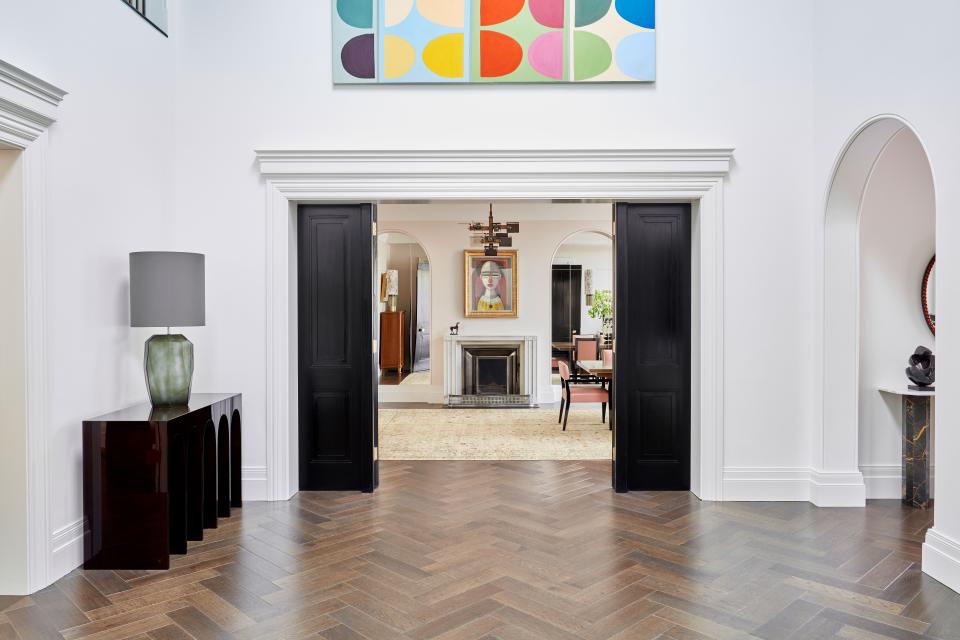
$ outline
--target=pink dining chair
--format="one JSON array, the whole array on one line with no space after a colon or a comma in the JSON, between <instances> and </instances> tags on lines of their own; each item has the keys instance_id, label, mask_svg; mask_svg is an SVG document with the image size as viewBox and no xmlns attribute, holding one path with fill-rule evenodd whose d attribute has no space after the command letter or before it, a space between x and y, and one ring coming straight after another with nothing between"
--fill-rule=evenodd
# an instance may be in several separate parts
<instances>
[{"instance_id":1,"label":"pink dining chair","mask_svg":"<svg viewBox=\"0 0 960 640\"><path fill-rule=\"evenodd\" d=\"M605 422L606 408L609 401L609 392L604 388L594 385L582 385L572 382L569 368L566 362L560 361L559 366L562 387L560 415L558 422L562 421L564 432L566 428L571 403L602 403L602 422Z\"/></svg>"},{"instance_id":2,"label":"pink dining chair","mask_svg":"<svg viewBox=\"0 0 960 640\"><path fill-rule=\"evenodd\" d=\"M595 360L599 359L598 346L598 342L596 336L574 335L574 350L573 362L569 363L574 367L571 373L571 377L574 383L585 383L583 382L596 383L600 380L590 376L576 368L576 361L582 361Z\"/></svg>"},{"instance_id":3,"label":"pink dining chair","mask_svg":"<svg viewBox=\"0 0 960 640\"><path fill-rule=\"evenodd\" d=\"M598 359L598 346L596 336L574 336L575 352L575 360L594 360Z\"/></svg>"}]
</instances>

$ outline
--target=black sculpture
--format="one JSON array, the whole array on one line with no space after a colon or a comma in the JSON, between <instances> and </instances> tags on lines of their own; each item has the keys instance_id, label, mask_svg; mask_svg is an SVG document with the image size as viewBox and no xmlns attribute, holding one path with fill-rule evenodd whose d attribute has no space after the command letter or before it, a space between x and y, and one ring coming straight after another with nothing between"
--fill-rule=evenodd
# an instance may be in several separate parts
<instances>
[{"instance_id":1,"label":"black sculpture","mask_svg":"<svg viewBox=\"0 0 960 640\"><path fill-rule=\"evenodd\" d=\"M923 346L918 346L913 354L909 359L909 365L905 371L908 378L916 384L908 386L913 390L930 391L934 390L933 384L935 380L935 356L931 350Z\"/></svg>"},{"instance_id":2,"label":"black sculpture","mask_svg":"<svg viewBox=\"0 0 960 640\"><path fill-rule=\"evenodd\" d=\"M457 322L456 324L450 327L450 335L451 335L455 336L459 334L459 330L460 322Z\"/></svg>"}]
</instances>

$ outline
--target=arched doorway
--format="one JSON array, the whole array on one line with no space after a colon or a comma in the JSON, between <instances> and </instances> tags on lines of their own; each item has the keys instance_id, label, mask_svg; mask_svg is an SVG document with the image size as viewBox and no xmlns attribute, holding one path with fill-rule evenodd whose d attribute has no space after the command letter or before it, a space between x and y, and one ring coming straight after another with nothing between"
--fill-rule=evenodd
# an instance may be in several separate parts
<instances>
[{"instance_id":1,"label":"arched doorway","mask_svg":"<svg viewBox=\"0 0 960 640\"><path fill-rule=\"evenodd\" d=\"M862 506L865 502L866 490L860 466L860 440L859 417L860 383L861 217L871 180L885 151L901 135L911 136L919 140L910 125L898 116L884 115L873 118L861 125L847 143L838 159L827 195L824 224L823 261L823 336L820 368L822 372L821 403L822 420L813 437L812 456L811 501L820 506ZM928 172L930 167L924 151L922 155Z\"/></svg>"},{"instance_id":2,"label":"arched doorway","mask_svg":"<svg viewBox=\"0 0 960 640\"><path fill-rule=\"evenodd\" d=\"M380 369L379 382L380 386L413 385L429 385L431 381L431 263L424 247L416 238L403 231L383 231L377 237L377 258L380 283L378 309L380 320Z\"/></svg>"},{"instance_id":3,"label":"arched doorway","mask_svg":"<svg viewBox=\"0 0 960 640\"><path fill-rule=\"evenodd\" d=\"M598 350L609 346L612 318L613 262L613 243L610 234L594 230L582 230L569 235L557 247L551 259L551 365L553 373L552 386L559 388L558 363L564 359L571 367L572 345L575 337L594 337Z\"/></svg>"}]
</instances>

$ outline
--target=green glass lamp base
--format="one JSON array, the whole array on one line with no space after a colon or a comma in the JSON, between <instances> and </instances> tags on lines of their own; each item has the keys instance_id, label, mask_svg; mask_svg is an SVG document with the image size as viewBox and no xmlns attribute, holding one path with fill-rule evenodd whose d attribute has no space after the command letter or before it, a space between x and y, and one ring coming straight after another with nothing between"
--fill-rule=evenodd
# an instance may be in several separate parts
<instances>
[{"instance_id":1,"label":"green glass lamp base","mask_svg":"<svg viewBox=\"0 0 960 640\"><path fill-rule=\"evenodd\" d=\"M190 398L194 363L192 343L180 334L162 334L152 336L146 341L144 363L146 381L151 403L155 406L171 406L188 404Z\"/></svg>"}]
</instances>

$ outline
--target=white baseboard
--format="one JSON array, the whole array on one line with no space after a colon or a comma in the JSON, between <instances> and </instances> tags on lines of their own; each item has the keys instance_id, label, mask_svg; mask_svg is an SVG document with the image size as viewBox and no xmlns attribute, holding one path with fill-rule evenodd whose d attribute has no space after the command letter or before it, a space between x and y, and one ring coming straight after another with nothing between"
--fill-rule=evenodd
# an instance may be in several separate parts
<instances>
[{"instance_id":1,"label":"white baseboard","mask_svg":"<svg viewBox=\"0 0 960 640\"><path fill-rule=\"evenodd\" d=\"M728 501L809 501L822 507L861 507L865 505L865 488L861 472L825 473L805 467L728 467L723 469L723 500Z\"/></svg>"},{"instance_id":2,"label":"white baseboard","mask_svg":"<svg viewBox=\"0 0 960 640\"><path fill-rule=\"evenodd\" d=\"M84 556L84 540L85 520L81 518L52 532L50 539L50 561L48 567L49 574L46 583L51 584L83 564ZM266 500L266 466L242 467L242 489L244 501L261 501Z\"/></svg>"},{"instance_id":3,"label":"white baseboard","mask_svg":"<svg viewBox=\"0 0 960 640\"><path fill-rule=\"evenodd\" d=\"M267 498L267 475L265 466L246 466L241 469L241 485L243 501L265 501Z\"/></svg>"},{"instance_id":4,"label":"white baseboard","mask_svg":"<svg viewBox=\"0 0 960 640\"><path fill-rule=\"evenodd\" d=\"M50 543L51 556L48 568L49 574L47 582L52 583L59 579L83 563L84 550L83 542L85 519L81 518L52 532Z\"/></svg>"},{"instance_id":5,"label":"white baseboard","mask_svg":"<svg viewBox=\"0 0 960 640\"><path fill-rule=\"evenodd\" d=\"M860 467L865 486L867 499L900 499L902 491L902 474L901 465L864 465Z\"/></svg>"},{"instance_id":6,"label":"white baseboard","mask_svg":"<svg viewBox=\"0 0 960 640\"><path fill-rule=\"evenodd\" d=\"M925 541L922 547L922 570L933 578L955 591L960 592L960 542L931 527L926 533Z\"/></svg>"},{"instance_id":7,"label":"white baseboard","mask_svg":"<svg viewBox=\"0 0 960 640\"><path fill-rule=\"evenodd\" d=\"M442 405L443 401L443 390L441 386L427 385L404 385L382 385L378 387L378 402L385 402L412 403L425 403Z\"/></svg>"},{"instance_id":8,"label":"white baseboard","mask_svg":"<svg viewBox=\"0 0 960 640\"><path fill-rule=\"evenodd\" d=\"M865 507L866 490L862 473L858 470L851 472L825 472L810 469L810 502L821 507Z\"/></svg>"},{"instance_id":9,"label":"white baseboard","mask_svg":"<svg viewBox=\"0 0 960 640\"><path fill-rule=\"evenodd\" d=\"M767 467L728 467L723 469L723 501L808 501L810 470L804 467L789 468Z\"/></svg>"}]
</instances>

